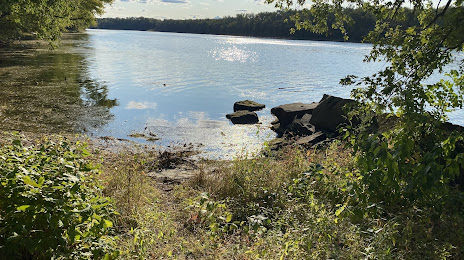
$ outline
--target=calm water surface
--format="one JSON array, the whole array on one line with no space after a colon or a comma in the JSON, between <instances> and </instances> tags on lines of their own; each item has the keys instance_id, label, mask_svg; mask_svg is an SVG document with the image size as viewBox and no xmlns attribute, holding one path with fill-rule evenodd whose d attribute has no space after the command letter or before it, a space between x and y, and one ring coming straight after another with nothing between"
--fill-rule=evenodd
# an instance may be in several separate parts
<instances>
[{"instance_id":1,"label":"calm water surface","mask_svg":"<svg viewBox=\"0 0 464 260\"><path fill-rule=\"evenodd\" d=\"M349 98L350 89L339 85L339 80L349 74L367 76L379 70L384 64L365 64L363 59L370 49L369 44L298 41L222 36L126 31L89 30L83 35L69 36L67 52L55 55L74 56L76 61L70 65L61 60L60 68L69 66L78 68L73 82L80 88L80 107L86 107L80 112L79 122L73 124L75 129L85 131L94 136L112 136L141 141L127 136L133 133L155 134L159 139L155 144L164 145L188 143L201 144L208 157L229 157L243 151L252 152L258 150L264 141L274 137L268 126L273 119L269 108L291 102L317 102L325 93ZM252 126L233 125L225 118L225 114L232 112L233 102L245 99L251 99L265 104L267 108L259 113L261 124ZM464 125L463 112L459 111L451 116L453 122Z\"/></svg>"}]
</instances>

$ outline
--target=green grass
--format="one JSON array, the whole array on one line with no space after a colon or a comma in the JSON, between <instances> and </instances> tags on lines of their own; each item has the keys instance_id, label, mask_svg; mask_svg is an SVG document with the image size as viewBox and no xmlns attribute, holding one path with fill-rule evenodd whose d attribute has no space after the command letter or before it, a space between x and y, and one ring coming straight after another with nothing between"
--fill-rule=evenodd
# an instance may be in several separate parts
<instances>
[{"instance_id":1,"label":"green grass","mask_svg":"<svg viewBox=\"0 0 464 260\"><path fill-rule=\"evenodd\" d=\"M99 181L103 187L103 195L112 199L116 210L119 214L113 217L115 239L120 259L450 259L464 259L464 200L462 192L450 189L450 196L442 200L440 207L425 206L407 202L393 209L384 207L381 203L368 205L358 198L364 191L350 151L342 143L336 142L327 147L309 151L291 147L271 157L258 155L250 159L244 156L231 161L198 161L194 177L180 184L168 183L152 178L149 172L162 169L166 165L185 162L189 153L175 152L176 156L152 151L114 153L94 148L92 161L101 163Z\"/></svg>"},{"instance_id":2,"label":"green grass","mask_svg":"<svg viewBox=\"0 0 464 260\"><path fill-rule=\"evenodd\" d=\"M147 191L150 199L136 202L122 198L121 210L131 205L141 205L132 209L130 216L133 222L126 222L119 242L125 258L139 257L143 259L157 258L190 259L419 259L459 259L463 257L464 221L462 193L456 192L451 201L442 201L448 206L447 211L438 213L434 208L420 208L416 205L403 206L392 212L387 211L380 205L363 205L356 197L353 185L358 185L358 192L363 189L349 150L340 143L334 143L330 146L317 150L306 151L290 148L272 157L258 156L248 160L245 155L233 161L201 161L194 178L172 187L172 191L164 191L166 187L145 175L143 160L127 159L136 157L124 155L120 161L129 168L122 168L109 174L117 183L130 172L137 175L140 181L133 181L128 194L134 194L133 198L142 199L137 190ZM156 154L145 154L145 161L155 161ZM124 188L112 188L119 194ZM117 202L120 195L111 195Z\"/></svg>"}]
</instances>

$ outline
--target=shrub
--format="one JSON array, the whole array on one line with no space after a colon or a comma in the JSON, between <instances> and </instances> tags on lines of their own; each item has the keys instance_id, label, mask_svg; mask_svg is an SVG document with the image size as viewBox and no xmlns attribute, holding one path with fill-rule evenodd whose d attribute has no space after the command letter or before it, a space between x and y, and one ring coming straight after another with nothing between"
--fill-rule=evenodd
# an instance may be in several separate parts
<instances>
[{"instance_id":1,"label":"shrub","mask_svg":"<svg viewBox=\"0 0 464 260\"><path fill-rule=\"evenodd\" d=\"M92 175L98 170L84 158L90 154L85 150L85 145L79 143L71 144L61 138L55 142L46 139L40 144L24 146L20 139L14 140L11 145L0 146L0 258L5 259L91 259L110 259L116 256L117 252L114 248L114 238L108 234L112 227L111 217L115 214L111 200L100 195L102 189Z\"/></svg>"}]
</instances>

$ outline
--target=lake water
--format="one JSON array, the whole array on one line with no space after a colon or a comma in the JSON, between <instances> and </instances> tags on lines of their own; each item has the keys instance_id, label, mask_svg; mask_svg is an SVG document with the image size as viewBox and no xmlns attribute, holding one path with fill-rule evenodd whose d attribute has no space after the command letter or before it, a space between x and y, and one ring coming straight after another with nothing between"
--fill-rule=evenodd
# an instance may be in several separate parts
<instances>
[{"instance_id":1,"label":"lake water","mask_svg":"<svg viewBox=\"0 0 464 260\"><path fill-rule=\"evenodd\" d=\"M273 119L269 108L287 103L319 101L324 93L348 98L351 89L339 85L339 80L349 74L368 76L386 65L381 63L369 64L363 62L364 57L370 50L370 44L280 40L242 37L129 31L89 30L85 34L67 35L60 50L41 53L42 58L29 61L27 52L17 56L2 56L4 61L0 66L4 67L20 59L15 66L31 68L47 66L49 72L44 75L25 75L26 82L7 83L15 72L0 74L3 98L0 97L0 121L6 123L19 120L30 122L20 127L58 132L57 125L64 125L76 131L84 131L93 136L111 136L145 142L144 139L129 137L130 134L141 133L147 136L156 135L160 140L154 142L162 146L187 143L200 144L207 157L229 158L243 151L250 152L257 151L264 141L274 137L274 133L269 130L269 124ZM234 101L249 99L265 104L267 109L259 112L260 125L232 125L224 116L232 111ZM35 101L32 94L27 97L10 94L21 87L36 91L39 97L41 92L45 97ZM37 110L35 118L27 119L25 114L46 103L48 116ZM452 122L464 125L464 112L459 111L451 115ZM67 103L55 108L53 102L43 100L51 96ZM27 103L28 109L20 109L11 104L15 96L17 102ZM63 86L63 77L68 83Z\"/></svg>"}]
</instances>

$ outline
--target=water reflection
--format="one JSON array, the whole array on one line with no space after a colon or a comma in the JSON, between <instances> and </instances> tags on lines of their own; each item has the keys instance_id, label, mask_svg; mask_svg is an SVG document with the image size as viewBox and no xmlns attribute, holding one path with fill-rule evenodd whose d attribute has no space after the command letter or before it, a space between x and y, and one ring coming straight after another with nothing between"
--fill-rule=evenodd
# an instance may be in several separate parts
<instances>
[{"instance_id":1,"label":"water reflection","mask_svg":"<svg viewBox=\"0 0 464 260\"><path fill-rule=\"evenodd\" d=\"M207 153L202 155L212 158L232 159L232 157L239 155L250 155L261 149L263 143L258 140L265 140L275 135L267 126L273 118L270 116L260 116L260 124L252 126L244 125L238 125L231 127L227 121L216 120L212 120L207 112L194 111L190 111L186 113L180 113L175 121L168 120L163 118L148 118L145 124L145 129L146 133L155 133L162 138L160 144L169 145L168 141L176 140L178 144L188 143L199 144L203 147L203 151Z\"/></svg>"},{"instance_id":2,"label":"water reflection","mask_svg":"<svg viewBox=\"0 0 464 260\"><path fill-rule=\"evenodd\" d=\"M233 47L225 48L217 48L212 51L211 52L212 57L216 60L223 60L232 62L237 61L242 63L249 62L257 62L258 60L258 56L256 52L250 51L247 50L243 48L242 49L235 47L237 46L231 46Z\"/></svg>"},{"instance_id":3,"label":"water reflection","mask_svg":"<svg viewBox=\"0 0 464 260\"><path fill-rule=\"evenodd\" d=\"M129 102L125 108L128 109L144 110L145 109L156 109L157 107L157 103L153 102L143 101L144 102L129 101Z\"/></svg>"},{"instance_id":4,"label":"water reflection","mask_svg":"<svg viewBox=\"0 0 464 260\"><path fill-rule=\"evenodd\" d=\"M275 134L267 128L272 119L270 108L286 103L319 101L324 93L349 98L350 88L339 87L339 79L350 74L365 76L373 74L383 67L383 63L367 64L362 62L364 55L369 52L370 45L362 44L280 40L221 36L125 31L90 30L85 34L67 36L59 50L0 50L0 130L21 130L48 132L84 131L93 136L110 136L142 142L149 140L133 138L130 134L142 133L146 136L160 138L155 144L164 145L190 143L202 144L209 157L229 157L243 151L252 152L260 148L263 142L272 138ZM262 124L255 126L233 125L225 118L225 114L232 112L233 102L250 98L268 107L258 113ZM463 112L459 110L453 122L462 124Z\"/></svg>"},{"instance_id":5,"label":"water reflection","mask_svg":"<svg viewBox=\"0 0 464 260\"><path fill-rule=\"evenodd\" d=\"M113 119L114 115L109 112L111 108L118 105L117 100L108 98L108 86L90 78L86 70L83 53L76 52L75 46L87 41L89 37L85 34L65 35L60 50L49 50L46 45L38 48L14 48L0 49L0 129L8 131L17 130L35 132L44 132L51 133L85 131L99 128Z\"/></svg>"},{"instance_id":6,"label":"water reflection","mask_svg":"<svg viewBox=\"0 0 464 260\"><path fill-rule=\"evenodd\" d=\"M106 85L100 84L94 81L88 79L79 83L83 92L81 96L85 106L100 107L104 107L108 109L118 105L117 99L108 99L108 88Z\"/></svg>"}]
</instances>

